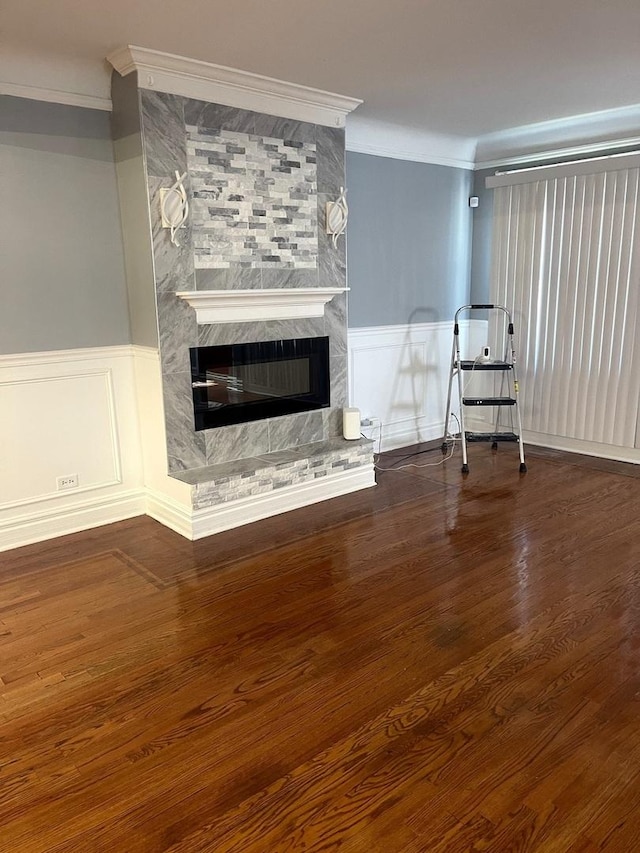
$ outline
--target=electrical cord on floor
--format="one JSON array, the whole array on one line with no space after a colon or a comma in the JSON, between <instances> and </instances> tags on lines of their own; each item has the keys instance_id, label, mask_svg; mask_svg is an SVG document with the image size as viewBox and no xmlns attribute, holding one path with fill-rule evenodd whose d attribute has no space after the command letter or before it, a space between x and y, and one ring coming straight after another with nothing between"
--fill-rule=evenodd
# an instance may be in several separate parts
<instances>
[{"instance_id":1,"label":"electrical cord on floor","mask_svg":"<svg viewBox=\"0 0 640 853\"><path fill-rule=\"evenodd\" d=\"M421 449L409 454L405 455L394 460L393 465L395 465L406 460L423 454L430 453L438 451L441 452L441 445Z\"/></svg>"},{"instance_id":2,"label":"electrical cord on floor","mask_svg":"<svg viewBox=\"0 0 640 853\"><path fill-rule=\"evenodd\" d=\"M460 439L447 432L445 438L445 442L451 442L451 446L450 451L437 462L428 463L424 464L408 463L404 465L384 468L379 465L380 449L382 441L382 423L380 423L379 434L378 455L374 454L374 464L375 470L387 472L396 471L401 471L410 468L422 469L432 467L438 467L453 457L456 444ZM402 458L410 458L420 454L442 448L426 448ZM460 422L455 414L451 412L451 416L455 419L458 424L458 428L460 428ZM368 437L363 435L364 439Z\"/></svg>"},{"instance_id":3,"label":"electrical cord on floor","mask_svg":"<svg viewBox=\"0 0 640 853\"><path fill-rule=\"evenodd\" d=\"M455 451L455 443L452 442L451 448L447 455L442 457L442 459L437 462L423 464L409 463L397 467L385 468L380 467L379 464L375 463L375 470L388 472L393 471L401 471L409 468L424 469L424 468L437 467L443 464L453 456Z\"/></svg>"}]
</instances>

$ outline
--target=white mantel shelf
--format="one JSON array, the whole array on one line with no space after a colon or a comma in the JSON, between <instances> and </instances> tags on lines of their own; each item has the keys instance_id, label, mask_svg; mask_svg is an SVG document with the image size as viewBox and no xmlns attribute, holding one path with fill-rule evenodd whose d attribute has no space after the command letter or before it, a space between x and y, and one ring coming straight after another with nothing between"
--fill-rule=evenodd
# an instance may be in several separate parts
<instances>
[{"instance_id":1,"label":"white mantel shelf","mask_svg":"<svg viewBox=\"0 0 640 853\"><path fill-rule=\"evenodd\" d=\"M176 296L186 301L195 309L197 324L205 324L294 319L323 316L325 305L335 296L345 292L350 288L288 288L274 289L186 291L176 292Z\"/></svg>"}]
</instances>

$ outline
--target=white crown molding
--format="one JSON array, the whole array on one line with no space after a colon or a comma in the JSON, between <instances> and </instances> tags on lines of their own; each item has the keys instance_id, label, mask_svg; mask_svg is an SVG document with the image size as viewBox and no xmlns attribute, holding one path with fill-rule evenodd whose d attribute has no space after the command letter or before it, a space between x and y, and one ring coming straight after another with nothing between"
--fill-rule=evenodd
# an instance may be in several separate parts
<instances>
[{"instance_id":1,"label":"white crown molding","mask_svg":"<svg viewBox=\"0 0 640 853\"><path fill-rule=\"evenodd\" d=\"M595 155L625 148L640 149L640 136L627 138L613 139L597 143L586 143L582 145L551 149L512 157L505 157L489 161L478 162L475 167L476 170L516 166L529 164L533 161L542 163L550 161L562 160L581 157L585 155Z\"/></svg>"},{"instance_id":2,"label":"white crown molding","mask_svg":"<svg viewBox=\"0 0 640 853\"><path fill-rule=\"evenodd\" d=\"M32 86L0 81L0 94L41 101L104 111L112 111L112 99L89 95L55 90Z\"/></svg>"},{"instance_id":3,"label":"white crown molding","mask_svg":"<svg viewBox=\"0 0 640 853\"><path fill-rule=\"evenodd\" d=\"M640 142L640 104L512 128L496 133L484 135L477 140L476 169L490 168L507 165L516 165L533 161L541 161L601 152L613 149L637 146Z\"/></svg>"},{"instance_id":4,"label":"white crown molding","mask_svg":"<svg viewBox=\"0 0 640 853\"><path fill-rule=\"evenodd\" d=\"M325 304L338 294L346 292L349 288L286 288L255 290L218 290L177 292L176 296L186 301L196 312L196 320L198 324L245 322L261 320L274 320L293 319L323 316Z\"/></svg>"},{"instance_id":5,"label":"white crown molding","mask_svg":"<svg viewBox=\"0 0 640 853\"><path fill-rule=\"evenodd\" d=\"M352 152L465 169L474 169L475 139L424 131L379 121L356 115L348 120L346 136L346 149Z\"/></svg>"},{"instance_id":6,"label":"white crown molding","mask_svg":"<svg viewBox=\"0 0 640 853\"><path fill-rule=\"evenodd\" d=\"M344 127L346 115L362 103L359 99L328 92L232 68L139 47L129 45L110 54L107 59L123 77L136 70L140 88L162 91L231 106L329 126Z\"/></svg>"}]
</instances>

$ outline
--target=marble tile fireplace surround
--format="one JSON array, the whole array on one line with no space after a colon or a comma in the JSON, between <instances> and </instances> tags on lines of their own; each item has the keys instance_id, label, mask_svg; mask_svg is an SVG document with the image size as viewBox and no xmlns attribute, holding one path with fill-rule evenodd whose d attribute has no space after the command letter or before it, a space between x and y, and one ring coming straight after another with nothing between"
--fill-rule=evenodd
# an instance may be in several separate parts
<instances>
[{"instance_id":1,"label":"marble tile fireplace surround","mask_svg":"<svg viewBox=\"0 0 640 853\"><path fill-rule=\"evenodd\" d=\"M113 55L113 126L134 344L145 354L140 370L140 414L149 487L156 497L155 517L192 539L282 511L375 484L370 444L341 438L341 409L347 402L346 265L344 239L335 248L324 227L324 207L344 186L344 116L358 101L137 48L127 48ZM195 430L189 348L328 336L331 403L327 408L202 430ZM176 172L184 175L191 213L174 246L161 222L160 191L173 185Z\"/></svg>"}]
</instances>

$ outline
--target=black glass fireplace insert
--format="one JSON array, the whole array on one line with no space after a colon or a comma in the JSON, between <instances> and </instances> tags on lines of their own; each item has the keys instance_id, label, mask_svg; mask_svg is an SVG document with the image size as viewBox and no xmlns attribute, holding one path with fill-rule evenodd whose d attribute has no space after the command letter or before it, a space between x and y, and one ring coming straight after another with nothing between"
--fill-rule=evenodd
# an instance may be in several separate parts
<instances>
[{"instance_id":1,"label":"black glass fireplace insert","mask_svg":"<svg viewBox=\"0 0 640 853\"><path fill-rule=\"evenodd\" d=\"M200 430L252 421L327 407L330 403L329 337L310 338L191 348L190 353L195 423L195 429Z\"/></svg>"}]
</instances>

